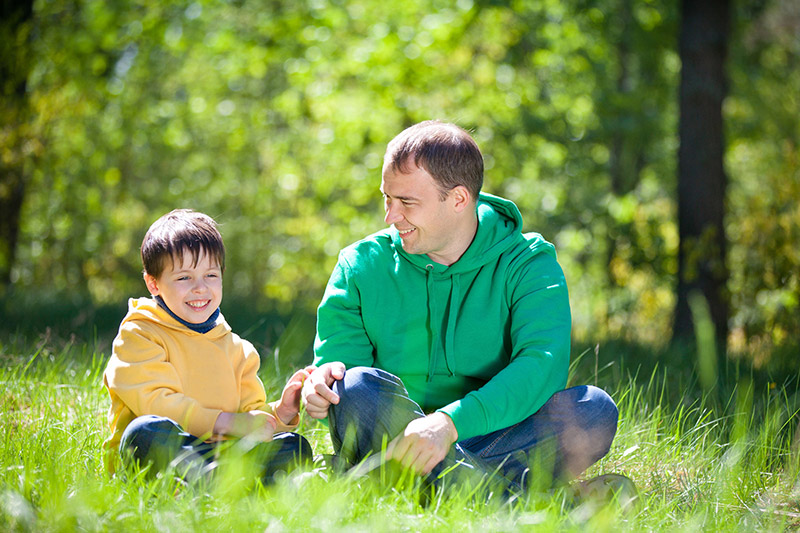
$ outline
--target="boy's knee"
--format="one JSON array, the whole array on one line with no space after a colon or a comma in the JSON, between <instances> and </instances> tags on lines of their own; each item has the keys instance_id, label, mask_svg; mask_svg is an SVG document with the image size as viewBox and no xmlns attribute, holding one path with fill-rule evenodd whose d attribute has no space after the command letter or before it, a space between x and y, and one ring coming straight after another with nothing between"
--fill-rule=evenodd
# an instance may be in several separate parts
<instances>
[{"instance_id":1,"label":"boy's knee","mask_svg":"<svg viewBox=\"0 0 800 533\"><path fill-rule=\"evenodd\" d=\"M126 428L121 436L119 448L121 453L126 454L137 460L151 462L155 459L154 455L156 451L160 452L164 449L178 446L177 441L182 431L181 427L171 419L154 415L142 415L133 420Z\"/></svg>"},{"instance_id":2,"label":"boy's knee","mask_svg":"<svg viewBox=\"0 0 800 533\"><path fill-rule=\"evenodd\" d=\"M141 444L143 440L151 440L153 435L171 433L177 430L179 433L180 429L176 423L168 418L151 415L142 415L130 422L123 432L120 442L120 448L127 448L134 447L138 444Z\"/></svg>"},{"instance_id":3,"label":"boy's knee","mask_svg":"<svg viewBox=\"0 0 800 533\"><path fill-rule=\"evenodd\" d=\"M312 460L313 456L313 451L310 444L306 438L296 433L291 432L276 434L273 441L279 443L280 447L280 453L292 455L295 461L300 462L307 462Z\"/></svg>"},{"instance_id":4,"label":"boy's knee","mask_svg":"<svg viewBox=\"0 0 800 533\"><path fill-rule=\"evenodd\" d=\"M263 443L256 447L254 453L258 454L258 460L263 467L262 480L266 485L274 482L277 476L281 476L298 468L308 466L313 460L313 452L309 443L303 436L290 432L276 434L272 441Z\"/></svg>"}]
</instances>

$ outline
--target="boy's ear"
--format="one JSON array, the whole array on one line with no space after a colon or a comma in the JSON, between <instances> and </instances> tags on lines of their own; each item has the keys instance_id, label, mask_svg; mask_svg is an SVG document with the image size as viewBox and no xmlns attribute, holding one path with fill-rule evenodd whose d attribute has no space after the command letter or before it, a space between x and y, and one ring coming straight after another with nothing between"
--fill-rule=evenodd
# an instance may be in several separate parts
<instances>
[{"instance_id":1,"label":"boy's ear","mask_svg":"<svg viewBox=\"0 0 800 533\"><path fill-rule=\"evenodd\" d=\"M159 292L157 279L153 276L145 272L143 275L144 280L148 290L152 296L156 296Z\"/></svg>"}]
</instances>

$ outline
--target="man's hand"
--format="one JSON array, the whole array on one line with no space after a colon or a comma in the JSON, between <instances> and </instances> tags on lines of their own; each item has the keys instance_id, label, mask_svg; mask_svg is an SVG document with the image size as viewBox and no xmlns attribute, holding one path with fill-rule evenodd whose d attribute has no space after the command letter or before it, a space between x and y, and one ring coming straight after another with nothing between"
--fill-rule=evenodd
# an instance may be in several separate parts
<instances>
[{"instance_id":1,"label":"man's hand","mask_svg":"<svg viewBox=\"0 0 800 533\"><path fill-rule=\"evenodd\" d=\"M440 412L435 412L427 416L413 420L408 424L403 433L394 438L388 445L385 457L396 461L420 474L426 475L440 462L444 459L451 447L458 439L458 433L453 422L449 416Z\"/></svg>"},{"instance_id":2,"label":"man's hand","mask_svg":"<svg viewBox=\"0 0 800 533\"><path fill-rule=\"evenodd\" d=\"M333 392L331 388L334 382L343 378L345 371L345 365L340 362L325 363L312 372L310 376L305 380L302 390L302 398L303 402L306 407L306 411L312 418L323 419L327 417L329 408L331 404L338 404L339 400L339 396Z\"/></svg>"},{"instance_id":3,"label":"man's hand","mask_svg":"<svg viewBox=\"0 0 800 533\"><path fill-rule=\"evenodd\" d=\"M304 382L317 367L312 366L307 367L294 373L289 379L283 390L281 398L275 408L275 412L282 422L287 425L293 420L300 410L301 392Z\"/></svg>"}]
</instances>

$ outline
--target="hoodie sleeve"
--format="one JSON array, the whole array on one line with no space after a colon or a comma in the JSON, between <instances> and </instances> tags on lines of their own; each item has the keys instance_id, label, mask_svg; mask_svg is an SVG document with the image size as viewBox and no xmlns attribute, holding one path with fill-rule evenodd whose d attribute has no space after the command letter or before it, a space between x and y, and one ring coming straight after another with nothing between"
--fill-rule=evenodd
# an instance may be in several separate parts
<instances>
[{"instance_id":1,"label":"hoodie sleeve","mask_svg":"<svg viewBox=\"0 0 800 533\"><path fill-rule=\"evenodd\" d=\"M340 256L328 283L317 313L317 332L314 347L315 356L314 363L317 366L324 363L340 361L348 368L355 366L373 366L374 362L373 347L366 332L361 312L362 311L360 293L351 269L343 252Z\"/></svg>"},{"instance_id":2,"label":"hoodie sleeve","mask_svg":"<svg viewBox=\"0 0 800 533\"><path fill-rule=\"evenodd\" d=\"M277 422L276 431L280 432L291 431L299 425L299 414L287 425L278 416L276 409L279 399L266 404L266 393L262 382L258 375L260 364L260 358L257 351L251 343L240 339L244 355L244 362L241 380L241 401L238 412L247 412L253 410L260 410L265 411L274 416Z\"/></svg>"},{"instance_id":3,"label":"hoodie sleeve","mask_svg":"<svg viewBox=\"0 0 800 533\"><path fill-rule=\"evenodd\" d=\"M241 345L244 361L242 366L240 403L238 412L247 412L253 410L268 410L269 408L266 403L266 396L264 387L262 382L258 376L258 372L260 365L260 358L255 348L250 342L236 338Z\"/></svg>"},{"instance_id":4,"label":"hoodie sleeve","mask_svg":"<svg viewBox=\"0 0 800 533\"><path fill-rule=\"evenodd\" d=\"M567 288L563 272L553 255L540 253L522 264L506 281L506 294L510 308L510 340L512 351L509 364L480 388L438 410L451 416L457 429L459 441L516 424L534 413L556 392L565 387L568 373L571 329L571 315Z\"/></svg>"},{"instance_id":5,"label":"hoodie sleeve","mask_svg":"<svg viewBox=\"0 0 800 533\"><path fill-rule=\"evenodd\" d=\"M165 349L157 340L156 335L135 322L128 322L123 324L113 346L113 352L106 371L105 377L109 390L113 391L135 415L152 414L168 417L180 424L186 431L193 435L206 438L212 434L215 422L222 410L203 407L199 402L184 394L182 384L174 366L168 362Z\"/></svg>"}]
</instances>

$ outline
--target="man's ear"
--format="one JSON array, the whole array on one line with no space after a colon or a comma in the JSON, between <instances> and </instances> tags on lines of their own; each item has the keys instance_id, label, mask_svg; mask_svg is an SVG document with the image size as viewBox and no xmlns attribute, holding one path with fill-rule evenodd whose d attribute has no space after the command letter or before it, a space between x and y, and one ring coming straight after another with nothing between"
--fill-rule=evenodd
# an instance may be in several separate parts
<instances>
[{"instance_id":1,"label":"man's ear","mask_svg":"<svg viewBox=\"0 0 800 533\"><path fill-rule=\"evenodd\" d=\"M454 207L457 212L461 212L472 205L472 196L468 189L462 185L458 185L449 191L449 192L454 202Z\"/></svg>"},{"instance_id":2,"label":"man's ear","mask_svg":"<svg viewBox=\"0 0 800 533\"><path fill-rule=\"evenodd\" d=\"M153 276L145 272L143 275L144 280L148 290L152 296L157 296L159 292L157 279Z\"/></svg>"}]
</instances>

